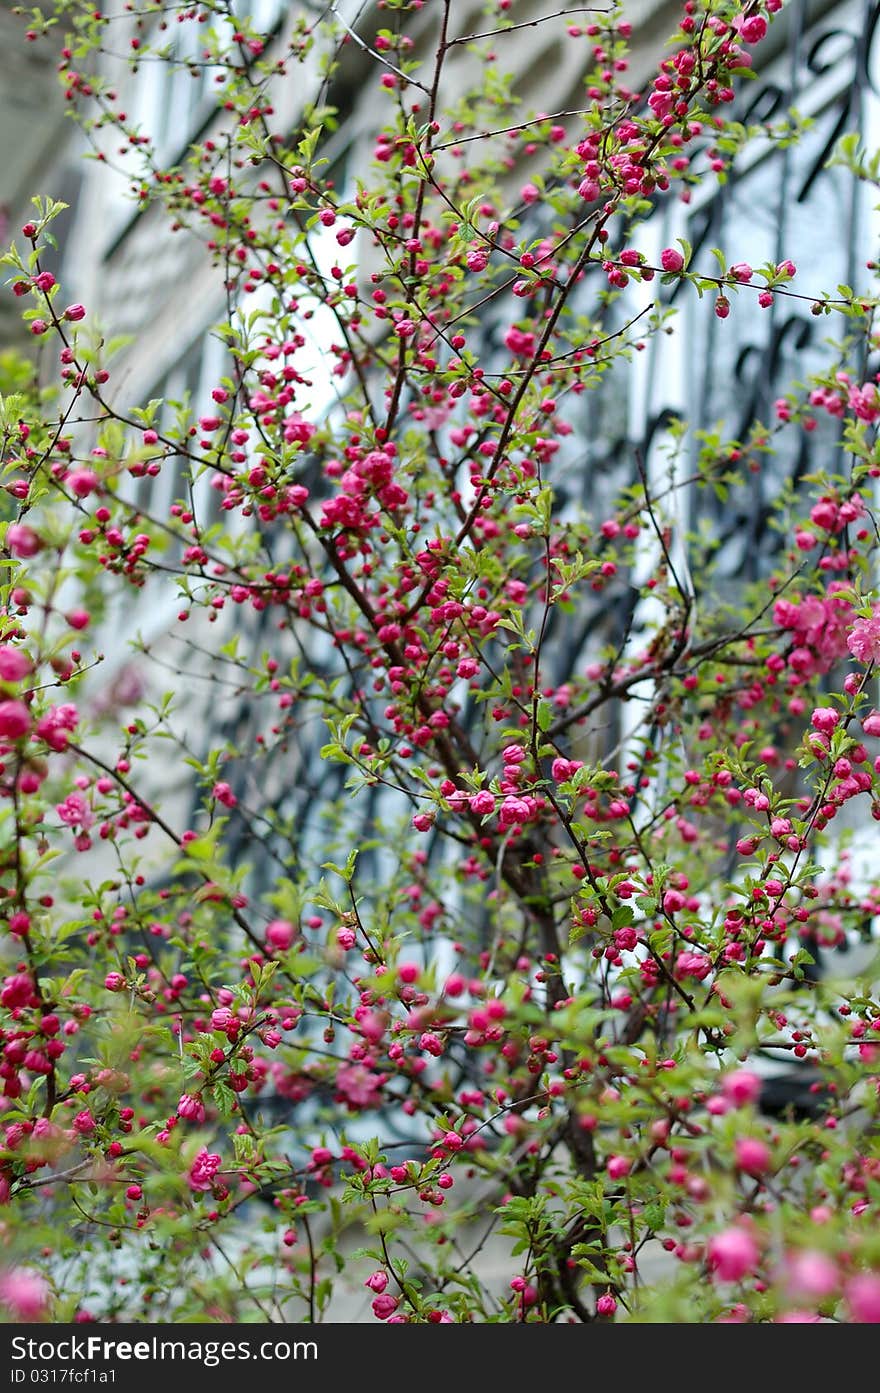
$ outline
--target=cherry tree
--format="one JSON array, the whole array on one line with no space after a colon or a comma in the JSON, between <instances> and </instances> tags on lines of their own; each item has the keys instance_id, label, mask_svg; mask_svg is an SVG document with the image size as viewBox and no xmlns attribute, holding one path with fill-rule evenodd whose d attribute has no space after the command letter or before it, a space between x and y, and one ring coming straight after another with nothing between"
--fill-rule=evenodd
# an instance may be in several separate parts
<instances>
[{"instance_id":1,"label":"cherry tree","mask_svg":"<svg viewBox=\"0 0 880 1393\"><path fill-rule=\"evenodd\" d=\"M35 352L4 364L0 804L3 959L0 999L2 1306L8 1319L317 1321L339 1319L341 1291L360 1291L366 1319L394 1322L880 1321L877 1113L880 1007L871 973L818 970L828 947L871 941L880 888L846 840L878 813L880 605L875 595L876 297L865 287L804 285L794 262L717 259L709 275L684 236L650 251L658 214L733 172L754 140L797 141L797 118L754 126L735 119L737 95L780 16L780 0L686 0L666 49L652 52L619 10L486 5L483 24L464 31L452 0L382 0L374 6L297 6L268 34L220 0L185 7L132 0L115 15L60 0L55 15L24 15L21 42L55 46L65 96L109 188L127 182L141 216L197 242L218 286L222 365L204 401L131 398L101 303L78 303L53 249L70 216L42 190L5 263ZM670 419L647 455L633 448L612 488L585 468L587 406L616 411L647 352L677 333L682 307L709 308L720 328L796 305L823 323L823 370L785 385L772 414L738 437ZM775 545L764 573L733 588L719 577L715 533L696 524L702 497L730 508L796 439L810 463L774 500ZM574 109L525 111L504 67L505 44L542 25L577 47L585 69ZM152 63L201 85L212 119L175 165L122 107ZM369 92L371 158L342 178L333 160L339 68L355 58ZM126 698L103 679L126 612L174 597L167 632L132 649L137 678ZM845 137L833 156L865 189L877 184L876 159ZM769 1105L767 1059L793 1083L788 1106ZM159 482L172 476L173 502L158 508Z\"/></svg>"}]
</instances>

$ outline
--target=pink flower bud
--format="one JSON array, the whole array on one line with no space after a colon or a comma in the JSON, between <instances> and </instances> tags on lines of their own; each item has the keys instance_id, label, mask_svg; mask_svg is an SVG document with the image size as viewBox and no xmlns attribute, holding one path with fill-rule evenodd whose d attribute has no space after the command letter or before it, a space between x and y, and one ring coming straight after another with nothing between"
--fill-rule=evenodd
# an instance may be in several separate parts
<instances>
[{"instance_id":1,"label":"pink flower bud","mask_svg":"<svg viewBox=\"0 0 880 1393\"><path fill-rule=\"evenodd\" d=\"M770 1167L771 1160L769 1148L762 1142L754 1138L745 1137L737 1139L735 1146L735 1158L737 1167L749 1175L757 1177L765 1173Z\"/></svg>"},{"instance_id":2,"label":"pink flower bud","mask_svg":"<svg viewBox=\"0 0 880 1393\"><path fill-rule=\"evenodd\" d=\"M739 26L739 32L743 42L754 45L761 41L767 32L767 21L761 15L754 15L744 20Z\"/></svg>"},{"instance_id":3,"label":"pink flower bud","mask_svg":"<svg viewBox=\"0 0 880 1393\"><path fill-rule=\"evenodd\" d=\"M9 644L0 644L0 678L4 681L17 681L29 674L32 669L32 663L26 654L21 650Z\"/></svg>"},{"instance_id":4,"label":"pink flower bud","mask_svg":"<svg viewBox=\"0 0 880 1393\"><path fill-rule=\"evenodd\" d=\"M293 924L288 921L278 920L270 922L266 930L266 940L272 947L283 950L289 949L295 940L296 930Z\"/></svg>"},{"instance_id":5,"label":"pink flower bud","mask_svg":"<svg viewBox=\"0 0 880 1393\"><path fill-rule=\"evenodd\" d=\"M203 1123L206 1118L206 1111L201 1098L198 1094L193 1095L183 1094L179 1099L177 1107L177 1113L181 1117L198 1124Z\"/></svg>"},{"instance_id":6,"label":"pink flower bud","mask_svg":"<svg viewBox=\"0 0 880 1393\"><path fill-rule=\"evenodd\" d=\"M86 312L85 307L80 304L72 304L65 309L62 317L66 320L72 322L77 322L85 318Z\"/></svg>"},{"instance_id":7,"label":"pink flower bud","mask_svg":"<svg viewBox=\"0 0 880 1393\"><path fill-rule=\"evenodd\" d=\"M38 554L42 547L42 540L34 530L25 524L11 523L6 529L6 546L13 555L20 559L26 559Z\"/></svg>"},{"instance_id":8,"label":"pink flower bud","mask_svg":"<svg viewBox=\"0 0 880 1393\"><path fill-rule=\"evenodd\" d=\"M398 1299L387 1294L380 1294L374 1298L371 1304L373 1312L377 1319L382 1320L387 1320L396 1311L399 1304Z\"/></svg>"},{"instance_id":9,"label":"pink flower bud","mask_svg":"<svg viewBox=\"0 0 880 1393\"><path fill-rule=\"evenodd\" d=\"M873 710L862 720L862 727L865 734L871 736L880 736L880 711Z\"/></svg>"},{"instance_id":10,"label":"pink flower bud","mask_svg":"<svg viewBox=\"0 0 880 1393\"><path fill-rule=\"evenodd\" d=\"M674 248L669 247L662 250L660 259L663 270L670 273L676 273L682 270L684 266L684 258L681 252Z\"/></svg>"},{"instance_id":11,"label":"pink flower bud","mask_svg":"<svg viewBox=\"0 0 880 1393\"><path fill-rule=\"evenodd\" d=\"M67 477L65 481L76 497L81 499L96 491L100 486L100 481L97 474L93 470L87 469L72 471Z\"/></svg>"},{"instance_id":12,"label":"pink flower bud","mask_svg":"<svg viewBox=\"0 0 880 1393\"><path fill-rule=\"evenodd\" d=\"M758 1075L749 1070L736 1070L722 1077L721 1085L723 1096L737 1107L756 1102L760 1095L761 1089L761 1081Z\"/></svg>"},{"instance_id":13,"label":"pink flower bud","mask_svg":"<svg viewBox=\"0 0 880 1393\"><path fill-rule=\"evenodd\" d=\"M840 717L838 712L833 708L814 708L811 719L811 723L814 729L827 734L831 733L839 723Z\"/></svg>"}]
</instances>

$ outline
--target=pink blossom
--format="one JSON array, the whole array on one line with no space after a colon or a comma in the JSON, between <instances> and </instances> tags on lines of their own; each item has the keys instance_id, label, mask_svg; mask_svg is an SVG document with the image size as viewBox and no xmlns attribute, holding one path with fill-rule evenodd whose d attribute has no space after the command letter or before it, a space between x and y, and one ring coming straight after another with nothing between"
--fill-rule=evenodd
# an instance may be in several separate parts
<instances>
[{"instance_id":1,"label":"pink blossom","mask_svg":"<svg viewBox=\"0 0 880 1393\"><path fill-rule=\"evenodd\" d=\"M880 417L880 393L875 383L868 383L861 387L850 387L848 394L848 404L859 419L872 423Z\"/></svg>"},{"instance_id":2,"label":"pink blossom","mask_svg":"<svg viewBox=\"0 0 880 1393\"><path fill-rule=\"evenodd\" d=\"M557 758L552 761L551 770L552 777L559 782L563 782L571 779L575 772L582 767L582 761L578 760L570 760L561 758Z\"/></svg>"},{"instance_id":3,"label":"pink blossom","mask_svg":"<svg viewBox=\"0 0 880 1393\"><path fill-rule=\"evenodd\" d=\"M18 739L26 735L31 726L31 717L29 709L23 702L14 700L0 701L0 739L9 740Z\"/></svg>"},{"instance_id":4,"label":"pink blossom","mask_svg":"<svg viewBox=\"0 0 880 1393\"><path fill-rule=\"evenodd\" d=\"M273 920L266 928L266 941L271 947L282 950L290 949L296 937L296 930L293 924L284 920Z\"/></svg>"},{"instance_id":5,"label":"pink blossom","mask_svg":"<svg viewBox=\"0 0 880 1393\"><path fill-rule=\"evenodd\" d=\"M880 606L875 606L869 618L856 618L847 640L847 645L850 651L857 660L866 664L880 662Z\"/></svg>"},{"instance_id":6,"label":"pink blossom","mask_svg":"<svg viewBox=\"0 0 880 1393\"><path fill-rule=\"evenodd\" d=\"M483 789L470 796L469 802L471 811L476 815L481 816L489 814L493 812L495 807L495 797L489 790Z\"/></svg>"},{"instance_id":7,"label":"pink blossom","mask_svg":"<svg viewBox=\"0 0 880 1393\"><path fill-rule=\"evenodd\" d=\"M27 973L19 972L4 978L2 990L0 990L0 1005L12 1009L21 1006L34 1006L38 1003L33 980Z\"/></svg>"},{"instance_id":8,"label":"pink blossom","mask_svg":"<svg viewBox=\"0 0 880 1393\"><path fill-rule=\"evenodd\" d=\"M386 1290L388 1283L388 1278L386 1273L381 1270L377 1270L370 1275L364 1285L366 1286L378 1295L380 1295Z\"/></svg>"},{"instance_id":9,"label":"pink blossom","mask_svg":"<svg viewBox=\"0 0 880 1393\"><path fill-rule=\"evenodd\" d=\"M675 976L679 979L694 978L701 981L712 971L711 957L707 954L688 950L684 950L678 954L675 965Z\"/></svg>"},{"instance_id":10,"label":"pink blossom","mask_svg":"<svg viewBox=\"0 0 880 1393\"><path fill-rule=\"evenodd\" d=\"M524 357L530 355L534 349L536 341L534 333L524 331L512 326L506 333L504 341L507 348L516 356Z\"/></svg>"},{"instance_id":11,"label":"pink blossom","mask_svg":"<svg viewBox=\"0 0 880 1393\"><path fill-rule=\"evenodd\" d=\"M94 815L89 805L83 796L78 793L70 793L64 801L56 806L56 811L62 822L71 827L78 826L85 831L94 824Z\"/></svg>"},{"instance_id":12,"label":"pink blossom","mask_svg":"<svg viewBox=\"0 0 880 1393\"><path fill-rule=\"evenodd\" d=\"M58 752L65 750L68 743L68 733L76 727L79 717L76 706L67 703L49 709L37 723L36 733L50 748Z\"/></svg>"},{"instance_id":13,"label":"pink blossom","mask_svg":"<svg viewBox=\"0 0 880 1393\"><path fill-rule=\"evenodd\" d=\"M754 1270L758 1261L759 1251L753 1237L742 1228L731 1227L713 1236L708 1245L708 1256L710 1265L722 1281L739 1281Z\"/></svg>"},{"instance_id":14,"label":"pink blossom","mask_svg":"<svg viewBox=\"0 0 880 1393\"><path fill-rule=\"evenodd\" d=\"M735 20L734 25L739 31L740 36L745 43L754 45L761 41L767 32L767 21L760 15L753 15L746 18Z\"/></svg>"},{"instance_id":15,"label":"pink blossom","mask_svg":"<svg viewBox=\"0 0 880 1393\"><path fill-rule=\"evenodd\" d=\"M675 248L667 247L661 253L660 259L663 270L670 273L676 273L681 271L684 266L684 258L682 253Z\"/></svg>"},{"instance_id":16,"label":"pink blossom","mask_svg":"<svg viewBox=\"0 0 880 1393\"><path fill-rule=\"evenodd\" d=\"M49 1301L49 1288L45 1279L39 1274L27 1268L19 1267L7 1271L0 1276L0 1301L10 1309L21 1320L26 1322L39 1320L46 1315Z\"/></svg>"},{"instance_id":17,"label":"pink blossom","mask_svg":"<svg viewBox=\"0 0 880 1393\"><path fill-rule=\"evenodd\" d=\"M338 1094L342 1100L354 1107L375 1107L381 1103L381 1088L386 1079L385 1075L375 1073L364 1064L353 1064L340 1067L336 1074L336 1086Z\"/></svg>"},{"instance_id":18,"label":"pink blossom","mask_svg":"<svg viewBox=\"0 0 880 1393\"><path fill-rule=\"evenodd\" d=\"M840 588L839 582L831 582L825 597L811 596L804 599L779 599L774 606L774 618L781 628L793 632L797 645L789 656L788 662L793 671L805 676L821 671L827 671L847 650L847 626L852 622L853 614L850 602L837 593Z\"/></svg>"},{"instance_id":19,"label":"pink blossom","mask_svg":"<svg viewBox=\"0 0 880 1393\"><path fill-rule=\"evenodd\" d=\"M380 1294L375 1297L371 1304L373 1312L377 1319L385 1321L394 1314L399 1304L398 1299L387 1294Z\"/></svg>"},{"instance_id":20,"label":"pink blossom","mask_svg":"<svg viewBox=\"0 0 880 1393\"><path fill-rule=\"evenodd\" d=\"M182 1094L178 1100L177 1113L181 1117L199 1124L203 1123L206 1118L206 1111L200 1095Z\"/></svg>"},{"instance_id":21,"label":"pink blossom","mask_svg":"<svg viewBox=\"0 0 880 1393\"><path fill-rule=\"evenodd\" d=\"M521 745L512 744L504 747L502 751L502 758L505 764L517 764L525 761L527 757L527 752Z\"/></svg>"},{"instance_id":22,"label":"pink blossom","mask_svg":"<svg viewBox=\"0 0 880 1393\"><path fill-rule=\"evenodd\" d=\"M237 799L230 785L224 781L219 781L212 787L212 797L226 807L233 808L237 805Z\"/></svg>"},{"instance_id":23,"label":"pink blossom","mask_svg":"<svg viewBox=\"0 0 880 1393\"><path fill-rule=\"evenodd\" d=\"M32 671L32 664L28 656L21 650L9 644L0 644L0 679L11 682L20 680Z\"/></svg>"},{"instance_id":24,"label":"pink blossom","mask_svg":"<svg viewBox=\"0 0 880 1393\"><path fill-rule=\"evenodd\" d=\"M222 1163L219 1155L215 1153L209 1153L206 1148L202 1148L197 1154L190 1168L188 1179L189 1186L193 1191L200 1192L208 1191Z\"/></svg>"},{"instance_id":25,"label":"pink blossom","mask_svg":"<svg viewBox=\"0 0 880 1393\"><path fill-rule=\"evenodd\" d=\"M845 1289L846 1300L854 1323L880 1323L880 1276L876 1273L864 1273L854 1277L847 1282Z\"/></svg>"},{"instance_id":26,"label":"pink blossom","mask_svg":"<svg viewBox=\"0 0 880 1393\"><path fill-rule=\"evenodd\" d=\"M805 1250L787 1254L785 1266L785 1288L788 1295L795 1300L822 1300L835 1292L839 1284L839 1275L835 1263L824 1253L814 1250Z\"/></svg>"},{"instance_id":27,"label":"pink blossom","mask_svg":"<svg viewBox=\"0 0 880 1393\"><path fill-rule=\"evenodd\" d=\"M65 482L76 497L82 499L94 492L100 487L100 479L94 471L89 469L81 469L72 472L67 476Z\"/></svg>"},{"instance_id":28,"label":"pink blossom","mask_svg":"<svg viewBox=\"0 0 880 1393\"><path fill-rule=\"evenodd\" d=\"M735 1070L723 1077L721 1085L723 1096L737 1107L756 1102L761 1093L761 1081L758 1075L749 1070Z\"/></svg>"},{"instance_id":29,"label":"pink blossom","mask_svg":"<svg viewBox=\"0 0 880 1393\"><path fill-rule=\"evenodd\" d=\"M12 523L7 527L5 538L7 548L16 558L25 559L35 556L42 548L42 540L32 528L24 524Z\"/></svg>"},{"instance_id":30,"label":"pink blossom","mask_svg":"<svg viewBox=\"0 0 880 1393\"><path fill-rule=\"evenodd\" d=\"M831 733L839 723L840 718L839 714L833 707L815 708L811 718L811 723L815 729L827 734Z\"/></svg>"},{"instance_id":31,"label":"pink blossom","mask_svg":"<svg viewBox=\"0 0 880 1393\"><path fill-rule=\"evenodd\" d=\"M671 94L667 91L659 90L654 90L648 100L648 103L656 119L662 120L670 114L673 102ZM675 267L676 270L681 268Z\"/></svg>"},{"instance_id":32,"label":"pink blossom","mask_svg":"<svg viewBox=\"0 0 880 1393\"><path fill-rule=\"evenodd\" d=\"M504 798L499 811L499 821L502 827L525 824L534 816L536 808L535 800L530 797L519 797L511 795Z\"/></svg>"},{"instance_id":33,"label":"pink blossom","mask_svg":"<svg viewBox=\"0 0 880 1393\"><path fill-rule=\"evenodd\" d=\"M761 1141L755 1138L745 1137L736 1139L735 1148L735 1159L737 1167L749 1175L757 1177L765 1173L770 1167L771 1158L769 1148Z\"/></svg>"}]
</instances>

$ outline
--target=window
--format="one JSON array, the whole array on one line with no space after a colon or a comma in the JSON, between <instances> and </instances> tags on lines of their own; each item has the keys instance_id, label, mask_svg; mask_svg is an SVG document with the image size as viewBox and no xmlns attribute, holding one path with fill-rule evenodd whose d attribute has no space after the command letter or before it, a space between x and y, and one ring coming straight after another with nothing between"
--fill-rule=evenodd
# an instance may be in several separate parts
<instances>
[{"instance_id":1,"label":"window","mask_svg":"<svg viewBox=\"0 0 880 1393\"><path fill-rule=\"evenodd\" d=\"M737 116L744 123L779 120L793 107L811 123L801 139L787 148L767 141L733 166L726 183L700 191L691 205L673 204L659 211L650 234L658 249L682 236L693 246L692 268L711 276L720 270L711 249L718 246L729 263L744 261L754 266L788 257L798 266L790 295L777 295L770 310L759 309L754 291L741 291L725 323L715 317L713 298L681 294L680 321L673 340L653 344L649 356L649 413L682 415L698 430L720 430L725 438L746 439L754 422L773 425L775 399L795 381L806 385L824 339L839 326L813 314L800 292L835 294L840 284L858 288L876 239L865 185L855 185L846 171L828 164L839 135L855 129L871 144L878 129L876 30L880 6L855 3L841 6L811 27L806 27L806 4L795 0L788 12L788 46L746 91ZM754 474L748 505L738 512L715 500L709 490L693 495L691 525L708 525L721 540L717 573L729 581L760 579L771 567L777 536L767 528L773 501L788 478L796 481L808 466L805 440L781 433L775 454ZM819 419L809 452L818 451L834 431L834 423Z\"/></svg>"}]
</instances>

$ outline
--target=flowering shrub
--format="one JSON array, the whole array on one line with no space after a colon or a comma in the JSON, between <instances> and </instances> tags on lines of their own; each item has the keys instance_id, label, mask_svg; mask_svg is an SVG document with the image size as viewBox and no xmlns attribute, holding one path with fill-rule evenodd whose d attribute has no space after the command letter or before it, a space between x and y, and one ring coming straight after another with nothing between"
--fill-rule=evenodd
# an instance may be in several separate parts
<instances>
[{"instance_id":1,"label":"flowering shrub","mask_svg":"<svg viewBox=\"0 0 880 1393\"><path fill-rule=\"evenodd\" d=\"M728 114L780 0L689 0L651 78L629 87L631 27L619 13L564 11L544 19L583 52L582 110L525 115L504 79L505 40L522 28L505 0L487 5L480 30L462 31L452 0L384 0L356 22L295 7L276 34L261 35L218 0L182 10L133 1L118 19L64 0L54 21L32 16L31 41L60 44L59 76L101 163L127 166L141 217L201 240L226 297L226 370L193 407L130 400L96 308L78 303L45 264L61 207L42 197L5 262L40 359L37 375L17 368L3 403L4 497L0 724L3 958L0 997L2 1308L11 1320L333 1320L340 1291L359 1290L367 1320L421 1322L880 1320L877 1133L880 1008L872 978L815 970L827 948L871 939L880 886L848 851L844 830L880 817L880 712L875 709L880 610L875 585L878 388L861 366L876 343L871 296L801 285L791 260L697 272L686 242L647 255L651 212L728 170L752 132ZM836 334L822 375L792 388L748 438L703 441L694 479L638 459L611 509L571 499L583 401L637 370L639 349L676 326L664 296L710 297L719 320L766 314L796 296ZM681 533L678 494L703 488L734 498L793 433L808 442L822 412L837 433L780 501L774 571L732 597L713 578L713 540ZM123 51L135 81L151 61L211 79L215 118L174 167L121 109L111 62ZM343 194L327 166L336 64L360 54L375 113L372 159ZM131 671L105 682L126 610L160 609L170 593L177 613L162 641L139 643ZM183 468L170 511L153 508L157 479ZM792 1082L791 1106L773 1105L767 1064ZM477 53L480 88L467 92L461 57ZM184 60L168 33L197 32ZM623 632L603 623L630 596Z\"/></svg>"}]
</instances>

